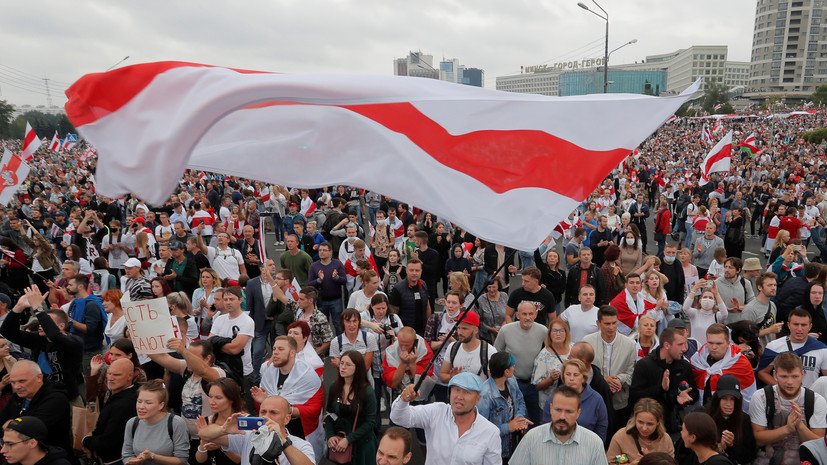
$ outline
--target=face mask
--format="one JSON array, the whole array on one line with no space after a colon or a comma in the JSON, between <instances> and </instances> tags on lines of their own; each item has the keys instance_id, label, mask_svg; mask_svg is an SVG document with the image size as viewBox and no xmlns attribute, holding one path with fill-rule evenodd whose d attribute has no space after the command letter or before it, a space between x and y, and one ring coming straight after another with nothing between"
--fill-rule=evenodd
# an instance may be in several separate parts
<instances>
[{"instance_id":1,"label":"face mask","mask_svg":"<svg viewBox=\"0 0 827 465\"><path fill-rule=\"evenodd\" d=\"M636 244L636 240L633 238L625 238L627 245L632 246L633 246Z\"/></svg>"},{"instance_id":2,"label":"face mask","mask_svg":"<svg viewBox=\"0 0 827 465\"><path fill-rule=\"evenodd\" d=\"M672 256L664 256L664 260L667 264L671 264L675 262L676 257Z\"/></svg>"},{"instance_id":3,"label":"face mask","mask_svg":"<svg viewBox=\"0 0 827 465\"><path fill-rule=\"evenodd\" d=\"M715 299L709 298L702 298L700 301L701 306L703 310L711 310L714 308L715 304Z\"/></svg>"},{"instance_id":4,"label":"face mask","mask_svg":"<svg viewBox=\"0 0 827 465\"><path fill-rule=\"evenodd\" d=\"M387 218L380 220L376 220L378 224L386 225L389 224L389 220Z\"/></svg>"}]
</instances>

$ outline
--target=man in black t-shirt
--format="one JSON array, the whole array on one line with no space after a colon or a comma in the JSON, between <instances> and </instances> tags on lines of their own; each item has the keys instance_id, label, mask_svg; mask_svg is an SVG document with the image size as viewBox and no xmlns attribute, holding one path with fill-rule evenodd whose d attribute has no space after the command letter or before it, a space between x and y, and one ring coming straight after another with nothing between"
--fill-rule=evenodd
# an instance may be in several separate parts
<instances>
[{"instance_id":1,"label":"man in black t-shirt","mask_svg":"<svg viewBox=\"0 0 827 465\"><path fill-rule=\"evenodd\" d=\"M536 322L544 325L548 325L549 313L555 310L556 304L553 294L547 289L540 285L541 273L538 268L533 266L524 268L521 273L522 277L522 286L511 293L508 299L505 323L512 322L515 309L523 302L529 302L533 304L538 312Z\"/></svg>"}]
</instances>

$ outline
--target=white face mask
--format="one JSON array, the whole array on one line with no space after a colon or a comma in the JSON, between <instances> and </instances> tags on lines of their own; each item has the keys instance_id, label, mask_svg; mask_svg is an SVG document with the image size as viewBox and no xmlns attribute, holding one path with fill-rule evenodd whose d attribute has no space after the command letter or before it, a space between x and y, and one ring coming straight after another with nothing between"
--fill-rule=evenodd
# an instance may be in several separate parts
<instances>
[{"instance_id":1,"label":"white face mask","mask_svg":"<svg viewBox=\"0 0 827 465\"><path fill-rule=\"evenodd\" d=\"M379 220L379 219L376 220L378 224L382 224L384 225L389 224L389 220L387 218Z\"/></svg>"},{"instance_id":2,"label":"white face mask","mask_svg":"<svg viewBox=\"0 0 827 465\"><path fill-rule=\"evenodd\" d=\"M701 307L702 309L707 310L711 310L714 308L715 304L715 299L711 298L702 298L700 301Z\"/></svg>"},{"instance_id":3,"label":"white face mask","mask_svg":"<svg viewBox=\"0 0 827 465\"><path fill-rule=\"evenodd\" d=\"M636 240L633 238L626 238L625 240L628 246L633 246L636 244Z\"/></svg>"}]
</instances>

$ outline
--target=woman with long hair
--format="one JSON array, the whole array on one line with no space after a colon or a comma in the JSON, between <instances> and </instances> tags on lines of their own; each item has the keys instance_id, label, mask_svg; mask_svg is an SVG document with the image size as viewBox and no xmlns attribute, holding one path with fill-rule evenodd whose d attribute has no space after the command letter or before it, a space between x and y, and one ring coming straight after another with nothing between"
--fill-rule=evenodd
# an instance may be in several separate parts
<instances>
[{"instance_id":1,"label":"woman with long hair","mask_svg":"<svg viewBox=\"0 0 827 465\"><path fill-rule=\"evenodd\" d=\"M487 275L484 264L485 250L489 244L485 241L479 238L475 238L471 258L473 278L474 284L472 290L475 295L487 285Z\"/></svg>"},{"instance_id":2,"label":"woman with long hair","mask_svg":"<svg viewBox=\"0 0 827 465\"><path fill-rule=\"evenodd\" d=\"M637 361L648 355L650 351L658 346L658 339L656 334L657 330L657 323L655 319L652 315L648 313L640 317L636 331L632 336L636 344L637 352Z\"/></svg>"},{"instance_id":3,"label":"woman with long hair","mask_svg":"<svg viewBox=\"0 0 827 465\"><path fill-rule=\"evenodd\" d=\"M241 388L232 378L218 378L207 385L210 410L214 413L207 420L208 424L214 424L223 425L230 416L234 413L244 412ZM191 443L191 453L197 463L204 463L209 462L214 465L236 465L242 460L238 454L223 450L216 444L199 439L194 439Z\"/></svg>"},{"instance_id":4,"label":"woman with long hair","mask_svg":"<svg viewBox=\"0 0 827 465\"><path fill-rule=\"evenodd\" d=\"M361 289L354 291L350 296L347 307L356 309L360 312L366 311L373 297L378 294L385 294L379 290L380 282L377 272L371 269L359 272L359 277L363 284Z\"/></svg>"},{"instance_id":5,"label":"woman with long hair","mask_svg":"<svg viewBox=\"0 0 827 465\"><path fill-rule=\"evenodd\" d=\"M560 313L563 300L563 294L565 291L567 277L565 269L561 266L560 253L551 247L546 253L545 260L543 260L539 250L535 251L535 262L541 273L540 283L548 289L554 297L557 304L555 310Z\"/></svg>"},{"instance_id":6,"label":"woman with long hair","mask_svg":"<svg viewBox=\"0 0 827 465\"><path fill-rule=\"evenodd\" d=\"M642 250L638 246L640 239L639 234L635 228L630 227L625 233L620 243L620 257L619 259L622 273L625 276L631 273L642 265Z\"/></svg>"},{"instance_id":7,"label":"woman with long hair","mask_svg":"<svg viewBox=\"0 0 827 465\"><path fill-rule=\"evenodd\" d=\"M460 292L461 302L463 303L463 307L470 305L474 298L474 294L471 292L471 288L467 276L461 272L452 272L448 277L448 284L449 290Z\"/></svg>"},{"instance_id":8,"label":"woman with long hair","mask_svg":"<svg viewBox=\"0 0 827 465\"><path fill-rule=\"evenodd\" d=\"M201 286L194 291L192 297L192 302L195 309L195 314L199 323L206 317L208 312L214 303L215 292L220 286L221 281L216 272L210 268L203 268L200 273L200 280Z\"/></svg>"},{"instance_id":9,"label":"woman with long hair","mask_svg":"<svg viewBox=\"0 0 827 465\"><path fill-rule=\"evenodd\" d=\"M41 293L45 293L49 290L44 280L51 280L56 273L57 262L54 248L48 240L33 227L27 219L23 221L32 235L31 239L25 234L21 234L20 238L33 250L31 267L33 271L44 279L35 279L34 282L38 287Z\"/></svg>"},{"instance_id":10,"label":"woman with long hair","mask_svg":"<svg viewBox=\"0 0 827 465\"><path fill-rule=\"evenodd\" d=\"M480 318L479 335L480 339L493 345L500 329L504 323L506 314L508 297L506 293L501 291L499 280L495 280L485 286L486 292L480 295L476 306L473 310L477 312Z\"/></svg>"},{"instance_id":11,"label":"woman with long hair","mask_svg":"<svg viewBox=\"0 0 827 465\"><path fill-rule=\"evenodd\" d=\"M725 323L728 315L727 307L720 295L717 288L717 282L702 279L695 283L691 290L687 295L683 307L684 312L689 316L691 328L690 333L698 341L699 347L706 343L706 330L711 324L718 323ZM704 290L698 296L698 292L702 289ZM706 286L711 283L711 287Z\"/></svg>"},{"instance_id":12,"label":"woman with long hair","mask_svg":"<svg viewBox=\"0 0 827 465\"><path fill-rule=\"evenodd\" d=\"M780 228L777 233L776 237L772 244L769 258L768 263L771 264L783 253L787 246L791 241L789 232Z\"/></svg>"},{"instance_id":13,"label":"woman with long hair","mask_svg":"<svg viewBox=\"0 0 827 465\"><path fill-rule=\"evenodd\" d=\"M140 261L144 270L149 268L149 261L153 256L149 246L149 237L146 232L142 231L136 234L136 241L134 249L136 258Z\"/></svg>"},{"instance_id":14,"label":"woman with long hair","mask_svg":"<svg viewBox=\"0 0 827 465\"><path fill-rule=\"evenodd\" d=\"M668 453L671 457L674 453L674 447L670 437L665 430L663 407L660 403L650 398L642 398L634 406L632 415L625 428L620 429L613 435L606 453L609 463L616 463L616 457L625 454L631 464L635 464L645 455L656 452Z\"/></svg>"},{"instance_id":15,"label":"woman with long hair","mask_svg":"<svg viewBox=\"0 0 827 465\"><path fill-rule=\"evenodd\" d=\"M685 282L685 292L688 294L693 285L699 280L699 272L696 266L692 264L692 250L689 248L682 248L679 252L679 261L683 271Z\"/></svg>"},{"instance_id":16,"label":"woman with long hair","mask_svg":"<svg viewBox=\"0 0 827 465\"><path fill-rule=\"evenodd\" d=\"M716 451L727 456L732 462L742 464L751 463L757 457L757 449L756 442L749 417L742 409L743 400L738 378L731 374L725 374L720 377L717 384L717 389L706 407L706 411L713 419L717 427L717 433L721 438Z\"/></svg>"},{"instance_id":17,"label":"woman with long hair","mask_svg":"<svg viewBox=\"0 0 827 465\"><path fill-rule=\"evenodd\" d=\"M544 405L547 398L558 385L561 377L560 368L569 355L571 344L571 336L568 324L559 318L551 321L548 328L544 349L539 352L534 361L532 376L532 382L535 386L539 395L539 405Z\"/></svg>"},{"instance_id":18,"label":"woman with long hair","mask_svg":"<svg viewBox=\"0 0 827 465\"><path fill-rule=\"evenodd\" d=\"M625 289L625 275L622 271L620 260L621 251L620 247L615 244L610 244L604 252L604 262L601 268L606 281L606 302L610 301Z\"/></svg>"},{"instance_id":19,"label":"woman with long hair","mask_svg":"<svg viewBox=\"0 0 827 465\"><path fill-rule=\"evenodd\" d=\"M576 390L581 396L580 414L577 420L577 424L597 434L604 444L607 438L608 422L607 406L601 395L589 386L588 377L589 370L580 359L570 359L563 363L560 370L563 384ZM550 405L553 397L549 396L544 404L542 415L542 422L547 424L551 420Z\"/></svg>"},{"instance_id":20,"label":"woman with long hair","mask_svg":"<svg viewBox=\"0 0 827 465\"><path fill-rule=\"evenodd\" d=\"M171 292L166 296L171 315L176 319L181 334L186 336L186 344L199 338L199 334L197 322L192 314L193 310L191 303L185 292Z\"/></svg>"},{"instance_id":21,"label":"woman with long hair","mask_svg":"<svg viewBox=\"0 0 827 465\"><path fill-rule=\"evenodd\" d=\"M138 390L138 399L136 405L137 416L127 422L124 432L124 440L122 450L123 463L128 463L134 459L145 465L155 464L162 465L187 465L189 456L189 435L186 423L183 418L167 411L168 393L165 385L162 380L156 379L145 382ZM171 437L168 432L169 428L173 429Z\"/></svg>"},{"instance_id":22,"label":"woman with long hair","mask_svg":"<svg viewBox=\"0 0 827 465\"><path fill-rule=\"evenodd\" d=\"M121 338L126 337L126 320L124 316L124 312L120 301L124 294L118 289L109 289L101 295L104 310L108 315L108 320L104 330L105 336L109 337L111 343Z\"/></svg>"},{"instance_id":23,"label":"woman with long hair","mask_svg":"<svg viewBox=\"0 0 827 465\"><path fill-rule=\"evenodd\" d=\"M643 283L643 292L644 300L649 303L655 305L655 310L662 312L664 316L669 317L667 310L669 305L668 298L665 291L663 279L661 274L657 272L657 268L654 267L649 271L642 275ZM659 261L655 256L654 260Z\"/></svg>"},{"instance_id":24,"label":"woman with long hair","mask_svg":"<svg viewBox=\"0 0 827 465\"><path fill-rule=\"evenodd\" d=\"M733 465L733 462L729 460L726 456L719 453L718 448L719 437L716 423L707 413L701 412L692 412L686 416L680 433L684 444L696 454L699 465Z\"/></svg>"},{"instance_id":25,"label":"woman with long hair","mask_svg":"<svg viewBox=\"0 0 827 465\"><path fill-rule=\"evenodd\" d=\"M406 278L406 272L405 268L401 263L401 253L398 249L392 248L388 253L388 259L387 263L384 267L384 276L382 280L383 285L382 288L386 290L390 295L393 291L393 287L398 283L402 281Z\"/></svg>"},{"instance_id":26,"label":"woman with long hair","mask_svg":"<svg viewBox=\"0 0 827 465\"><path fill-rule=\"evenodd\" d=\"M607 220L607 227L612 233L616 230L618 226L621 221L616 205L610 205L608 209Z\"/></svg>"},{"instance_id":27,"label":"woman with long hair","mask_svg":"<svg viewBox=\"0 0 827 465\"><path fill-rule=\"evenodd\" d=\"M172 291L167 281L160 277L154 277L150 282L151 291L153 295L153 298L160 298L167 297Z\"/></svg>"},{"instance_id":28,"label":"woman with long hair","mask_svg":"<svg viewBox=\"0 0 827 465\"><path fill-rule=\"evenodd\" d=\"M514 376L514 367L516 361L513 355L506 352L497 352L491 356L489 363L490 377L483 383L483 387L477 407L479 414L499 428L501 439L501 451L503 463L507 463L522 435L528 428L529 424L526 418L526 407L523 395Z\"/></svg>"},{"instance_id":29,"label":"woman with long hair","mask_svg":"<svg viewBox=\"0 0 827 465\"><path fill-rule=\"evenodd\" d=\"M352 464L357 465L375 464L378 444L374 431L377 406L374 392L369 383L363 357L359 352L350 350L342 354L339 362L337 378L328 390L326 413L324 423L328 449L342 453L350 444L352 448Z\"/></svg>"}]
</instances>

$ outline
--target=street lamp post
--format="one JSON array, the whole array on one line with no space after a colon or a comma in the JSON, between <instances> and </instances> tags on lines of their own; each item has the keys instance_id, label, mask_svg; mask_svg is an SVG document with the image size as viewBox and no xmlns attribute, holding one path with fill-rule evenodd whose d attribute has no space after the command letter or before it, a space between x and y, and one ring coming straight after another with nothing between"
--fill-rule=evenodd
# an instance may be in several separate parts
<instances>
[{"instance_id":1,"label":"street lamp post","mask_svg":"<svg viewBox=\"0 0 827 465\"><path fill-rule=\"evenodd\" d=\"M608 89L608 64L609 52L608 48L609 32L609 24L608 13L594 0L591 1L603 12L603 15L591 9L582 2L578 2L578 6L588 11L602 19L606 22L604 57L604 78L603 93L607 93Z\"/></svg>"}]
</instances>

